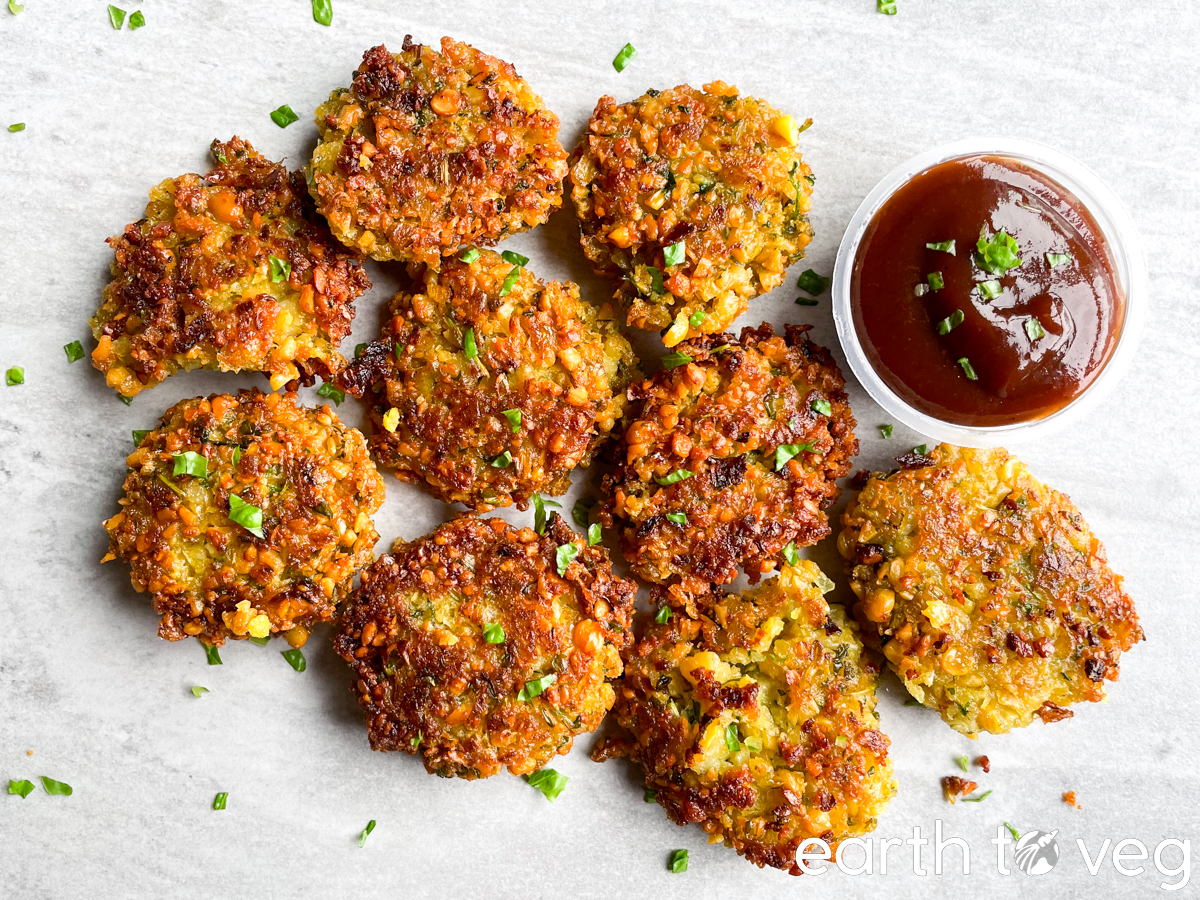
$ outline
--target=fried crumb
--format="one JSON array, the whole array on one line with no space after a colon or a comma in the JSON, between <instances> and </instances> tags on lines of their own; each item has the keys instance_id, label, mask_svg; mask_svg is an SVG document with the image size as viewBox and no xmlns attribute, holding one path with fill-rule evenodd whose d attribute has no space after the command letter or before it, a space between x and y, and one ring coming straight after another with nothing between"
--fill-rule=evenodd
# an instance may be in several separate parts
<instances>
[{"instance_id":1,"label":"fried crumb","mask_svg":"<svg viewBox=\"0 0 1200 900\"><path fill-rule=\"evenodd\" d=\"M978 786L977 782L961 778L957 776L947 776L942 779L943 794L946 800L952 804L956 803L958 798L966 796L975 791Z\"/></svg>"},{"instance_id":2,"label":"fried crumb","mask_svg":"<svg viewBox=\"0 0 1200 900\"><path fill-rule=\"evenodd\" d=\"M1077 809L1081 809L1081 805L1077 802L1076 793L1073 791L1069 791L1062 794L1062 798L1063 802L1068 804Z\"/></svg>"},{"instance_id":3,"label":"fried crumb","mask_svg":"<svg viewBox=\"0 0 1200 900\"><path fill-rule=\"evenodd\" d=\"M987 755L980 755L975 762L985 773L990 773L990 761Z\"/></svg>"}]
</instances>

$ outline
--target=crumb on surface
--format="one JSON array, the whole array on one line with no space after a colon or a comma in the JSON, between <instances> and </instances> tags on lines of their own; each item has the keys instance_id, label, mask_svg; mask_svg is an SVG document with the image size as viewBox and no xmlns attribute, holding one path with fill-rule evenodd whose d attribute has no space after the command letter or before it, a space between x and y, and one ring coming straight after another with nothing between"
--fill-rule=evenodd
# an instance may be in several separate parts
<instances>
[{"instance_id":1,"label":"crumb on surface","mask_svg":"<svg viewBox=\"0 0 1200 900\"><path fill-rule=\"evenodd\" d=\"M961 778L957 776L947 776L942 779L943 794L946 800L952 804L956 802L958 798L963 797L973 792L978 786L977 782Z\"/></svg>"},{"instance_id":2,"label":"crumb on surface","mask_svg":"<svg viewBox=\"0 0 1200 900\"><path fill-rule=\"evenodd\" d=\"M985 755L980 755L975 762L985 773L990 773L990 762L989 757Z\"/></svg>"},{"instance_id":3,"label":"crumb on surface","mask_svg":"<svg viewBox=\"0 0 1200 900\"><path fill-rule=\"evenodd\" d=\"M1077 809L1081 809L1081 805L1077 802L1076 793L1073 791L1069 791L1062 794L1062 798L1063 802L1068 804Z\"/></svg>"}]
</instances>

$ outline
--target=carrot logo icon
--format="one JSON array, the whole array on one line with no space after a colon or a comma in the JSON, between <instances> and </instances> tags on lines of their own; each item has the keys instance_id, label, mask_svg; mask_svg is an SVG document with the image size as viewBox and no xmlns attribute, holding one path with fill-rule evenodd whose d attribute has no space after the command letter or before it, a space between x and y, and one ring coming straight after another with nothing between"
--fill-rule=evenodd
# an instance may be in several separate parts
<instances>
[{"instance_id":1,"label":"carrot logo icon","mask_svg":"<svg viewBox=\"0 0 1200 900\"><path fill-rule=\"evenodd\" d=\"M1017 843L1014 852L1015 863L1020 870L1029 875L1040 875L1051 871L1059 861L1060 852L1056 840L1057 830L1049 833L1034 830L1023 835Z\"/></svg>"}]
</instances>

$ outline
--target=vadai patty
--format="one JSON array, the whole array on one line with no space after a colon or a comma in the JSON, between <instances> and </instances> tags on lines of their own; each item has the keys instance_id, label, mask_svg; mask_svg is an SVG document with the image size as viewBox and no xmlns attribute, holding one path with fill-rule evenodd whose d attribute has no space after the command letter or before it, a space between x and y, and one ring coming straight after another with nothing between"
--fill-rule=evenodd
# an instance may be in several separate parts
<instances>
[{"instance_id":1,"label":"vadai patty","mask_svg":"<svg viewBox=\"0 0 1200 900\"><path fill-rule=\"evenodd\" d=\"M807 339L808 326L787 326L782 337L767 324L743 330L740 341L727 334L694 338L677 346L663 364L672 366L629 388L630 397L639 402L614 450L616 468L603 479L601 518L606 527L617 527L622 551L638 575L655 582L680 581L686 590L699 591L735 580L740 564L753 581L776 566L788 544L811 545L830 533L825 510L841 492L834 480L848 473L858 445L842 375L828 351Z\"/></svg>"},{"instance_id":2,"label":"vadai patty","mask_svg":"<svg viewBox=\"0 0 1200 900\"><path fill-rule=\"evenodd\" d=\"M367 50L349 88L336 89L315 114L321 138L312 158L312 193L337 238L377 260L419 261L435 268L441 258L472 244L489 244L542 223L561 203L561 183L566 174L566 154L557 139L559 120L508 63L444 36L440 49L414 43L406 35L400 53L392 54L383 45Z\"/></svg>"},{"instance_id":3,"label":"vadai patty","mask_svg":"<svg viewBox=\"0 0 1200 900\"><path fill-rule=\"evenodd\" d=\"M261 371L270 377L272 390L290 383L312 384L317 376L328 378L345 363L336 348L350 330L354 300L371 286L358 257L343 248L315 216L302 176L262 157L246 142L236 137L227 142L214 141L210 149L217 164L204 178L194 173L163 181L151 191L145 217L108 241L116 252L102 305L90 322L98 346L92 353L93 365L105 373L107 383L128 399L181 370Z\"/></svg>"},{"instance_id":4,"label":"vadai patty","mask_svg":"<svg viewBox=\"0 0 1200 900\"><path fill-rule=\"evenodd\" d=\"M716 81L699 91L687 85L653 92L619 106L611 96L601 97L570 163L571 194L581 225L583 250L598 272L619 282L618 296L628 308L628 324L644 329L666 329L662 339L669 347L690 336L724 331L748 306L749 300L783 283L787 267L801 258L813 234L806 217L814 178L796 146L801 126L763 101L739 95L736 88ZM666 249L682 244L678 260Z\"/></svg>"},{"instance_id":5,"label":"vadai patty","mask_svg":"<svg viewBox=\"0 0 1200 900\"><path fill-rule=\"evenodd\" d=\"M266 394L253 390L181 401L163 415L160 427L144 435L129 459L120 511L104 524L112 542L105 561L119 557L130 563L134 588L151 593L154 610L160 615L159 636L172 641L192 636L217 646L229 638L263 638L282 632L294 647L303 644L313 623L332 619L358 568L370 561L377 537L371 517L382 504L385 491L360 433L342 424L328 406L314 410L298 405L291 394Z\"/></svg>"},{"instance_id":6,"label":"vadai patty","mask_svg":"<svg viewBox=\"0 0 1200 900\"><path fill-rule=\"evenodd\" d=\"M523 510L536 493L563 494L573 468L588 465L599 442L611 431L625 404L624 390L637 366L628 342L620 332L610 303L598 308L582 299L576 284L539 281L527 268L490 251L476 251L470 264L457 258L445 259L439 272L425 268L412 292L400 292L392 301L382 336L339 376L339 385L370 403L371 447L377 459L404 480L425 485L437 498L483 511L515 503Z\"/></svg>"},{"instance_id":7,"label":"vadai patty","mask_svg":"<svg viewBox=\"0 0 1200 900\"><path fill-rule=\"evenodd\" d=\"M1048 723L1072 716L1067 704L1104 698L1104 682L1117 680L1120 654L1143 638L1133 603L1106 561L1104 550L1068 497L1039 483L1022 463L1003 450L971 450L942 444L923 457L901 458L910 467L893 473L873 473L844 515L838 546L849 567L857 614L871 642L878 645L910 693L961 733L1002 732L1029 724L1036 715Z\"/></svg>"},{"instance_id":8,"label":"vadai patty","mask_svg":"<svg viewBox=\"0 0 1200 900\"><path fill-rule=\"evenodd\" d=\"M599 745L593 758L628 755L643 767L647 787L677 824L700 823L713 841L721 839L751 861L801 874L794 856L806 838L822 838L834 846L843 839L869 832L896 789L888 756L888 738L879 731L875 708L878 665L860 644L856 626L839 606L826 604L822 594L834 586L811 561L783 566L779 576L738 596L713 588L697 618L676 611L663 624L651 623L630 654L614 710L617 722L633 736Z\"/></svg>"},{"instance_id":9,"label":"vadai patty","mask_svg":"<svg viewBox=\"0 0 1200 900\"><path fill-rule=\"evenodd\" d=\"M485 520L464 515L411 544L398 541L393 549L365 571L335 640L335 648L356 672L355 690L366 717L372 748L420 753L428 772L471 779L491 776L506 767L514 774L528 774L571 747L575 736L596 729L614 701L610 679L620 676L622 654L631 641L630 625L636 591L635 583L614 576L606 550L589 546L555 514L540 535L528 528L516 529L497 518Z\"/></svg>"}]
</instances>

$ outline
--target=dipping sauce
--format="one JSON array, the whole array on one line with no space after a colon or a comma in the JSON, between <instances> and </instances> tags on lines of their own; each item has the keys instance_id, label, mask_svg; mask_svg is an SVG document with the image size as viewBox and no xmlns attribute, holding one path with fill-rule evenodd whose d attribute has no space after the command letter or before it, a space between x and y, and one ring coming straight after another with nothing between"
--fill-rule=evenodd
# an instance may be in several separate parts
<instances>
[{"instance_id":1,"label":"dipping sauce","mask_svg":"<svg viewBox=\"0 0 1200 900\"><path fill-rule=\"evenodd\" d=\"M868 359L885 383L906 402L927 415L965 426L995 426L1041 418L1067 405L1093 382L1115 350L1126 308L1112 258L1100 228L1078 199L1050 177L1010 158L982 155L962 157L934 166L911 179L886 201L868 225L858 249L851 280L851 297L855 326Z\"/></svg>"}]
</instances>

